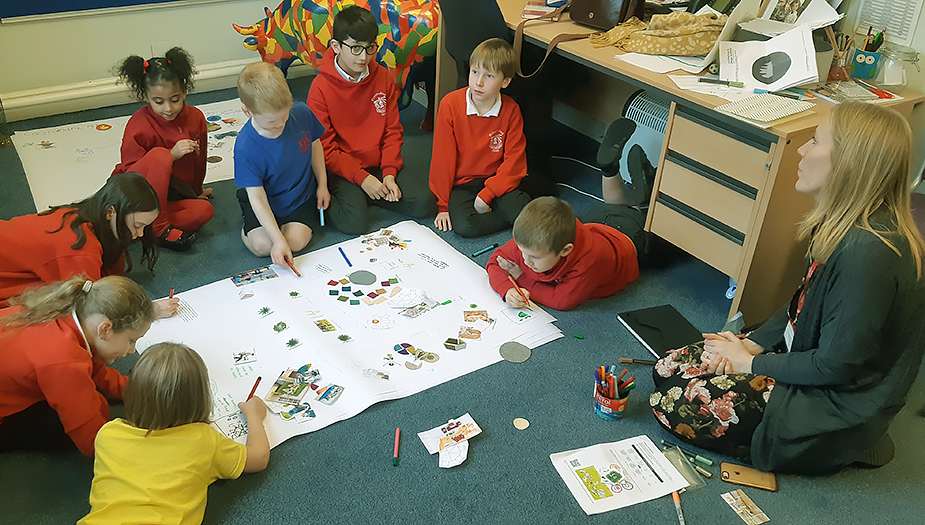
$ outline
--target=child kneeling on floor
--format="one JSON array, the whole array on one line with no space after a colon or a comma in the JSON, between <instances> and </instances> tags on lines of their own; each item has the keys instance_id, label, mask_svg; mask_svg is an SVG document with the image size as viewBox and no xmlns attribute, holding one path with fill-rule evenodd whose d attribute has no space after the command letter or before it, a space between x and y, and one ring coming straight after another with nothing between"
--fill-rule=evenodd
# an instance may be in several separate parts
<instances>
[{"instance_id":1,"label":"child kneeling on floor","mask_svg":"<svg viewBox=\"0 0 925 525\"><path fill-rule=\"evenodd\" d=\"M540 197L526 205L514 222L512 240L494 251L486 266L491 286L511 307L522 308L531 300L557 310L571 310L586 300L611 296L639 277L639 265L637 253L644 253L645 233L633 214L644 216L641 211L621 206L626 212L626 218L615 224L619 229L603 224L594 223L584 224L576 218L569 204L554 197ZM517 282L519 291L511 279Z\"/></svg>"},{"instance_id":2,"label":"child kneeling on floor","mask_svg":"<svg viewBox=\"0 0 925 525\"><path fill-rule=\"evenodd\" d=\"M114 420L104 425L97 436L94 475L90 494L91 512L78 523L200 523L204 516L208 486L215 480L237 478L244 472L256 472L265 469L269 460L269 443L263 423L267 408L260 397L253 397L238 405L247 420L247 445L242 445L222 435L208 424L213 405L208 371L201 357L186 345L173 343L160 343L147 348L138 360L123 392L126 418Z\"/></svg>"}]
</instances>

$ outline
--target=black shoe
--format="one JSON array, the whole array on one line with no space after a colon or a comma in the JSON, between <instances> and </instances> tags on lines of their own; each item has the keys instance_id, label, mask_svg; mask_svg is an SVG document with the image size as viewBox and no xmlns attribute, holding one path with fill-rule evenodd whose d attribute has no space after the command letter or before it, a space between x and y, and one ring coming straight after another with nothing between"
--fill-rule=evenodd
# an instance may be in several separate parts
<instances>
[{"instance_id":1,"label":"black shoe","mask_svg":"<svg viewBox=\"0 0 925 525\"><path fill-rule=\"evenodd\" d=\"M650 199L656 171L649 161L644 151L640 145L636 144L629 151L627 159L627 164L632 186L633 186L632 194L638 205L645 205L649 203Z\"/></svg>"},{"instance_id":2,"label":"black shoe","mask_svg":"<svg viewBox=\"0 0 925 525\"><path fill-rule=\"evenodd\" d=\"M606 173L612 175L618 173L619 169L619 163L622 156L624 146L635 130L636 126L635 122L626 118L620 118L609 124L606 130L597 154L597 162L600 168Z\"/></svg>"},{"instance_id":3,"label":"black shoe","mask_svg":"<svg viewBox=\"0 0 925 525\"><path fill-rule=\"evenodd\" d=\"M169 226L158 238L158 242L159 246L175 251L180 252L189 250L198 238L198 234L194 232L182 232L179 238L172 240L167 239L168 235L175 229L173 226Z\"/></svg>"}]
</instances>

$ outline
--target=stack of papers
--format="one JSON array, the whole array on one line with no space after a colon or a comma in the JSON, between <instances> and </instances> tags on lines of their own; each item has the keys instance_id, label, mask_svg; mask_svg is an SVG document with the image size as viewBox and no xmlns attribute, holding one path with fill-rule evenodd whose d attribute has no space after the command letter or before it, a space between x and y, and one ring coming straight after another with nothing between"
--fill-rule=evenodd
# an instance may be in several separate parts
<instances>
[{"instance_id":1,"label":"stack of papers","mask_svg":"<svg viewBox=\"0 0 925 525\"><path fill-rule=\"evenodd\" d=\"M771 122L790 116L799 114L809 110L814 107L813 103L782 97L768 93L757 95L735 102L718 106L714 109L719 112L736 117L762 127L769 127Z\"/></svg>"},{"instance_id":2,"label":"stack of papers","mask_svg":"<svg viewBox=\"0 0 925 525\"><path fill-rule=\"evenodd\" d=\"M785 33L766 41L732 42L721 42L719 58L720 71L719 76L721 80L742 82L746 88L779 91L790 87L818 81L818 73L812 36L808 26L802 25Z\"/></svg>"}]
</instances>

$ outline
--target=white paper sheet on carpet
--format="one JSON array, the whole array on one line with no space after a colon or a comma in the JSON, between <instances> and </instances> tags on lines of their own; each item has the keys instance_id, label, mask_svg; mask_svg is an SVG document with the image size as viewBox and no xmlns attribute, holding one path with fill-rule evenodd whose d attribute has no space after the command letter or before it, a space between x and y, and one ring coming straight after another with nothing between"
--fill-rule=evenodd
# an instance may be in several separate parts
<instances>
[{"instance_id":1,"label":"white paper sheet on carpet","mask_svg":"<svg viewBox=\"0 0 925 525\"><path fill-rule=\"evenodd\" d=\"M102 186L120 160L121 141L129 116L15 133L12 139L23 165L37 210L80 200L92 194ZM230 132L238 133L247 120L241 108L240 99L197 106L206 117L219 116L223 119L236 119L234 123L216 122L221 128L209 133L209 157L220 157L220 161L207 163L206 183L233 178L233 150L235 137L226 135Z\"/></svg>"},{"instance_id":2,"label":"white paper sheet on carpet","mask_svg":"<svg viewBox=\"0 0 925 525\"><path fill-rule=\"evenodd\" d=\"M536 307L524 318L506 311L507 306L489 286L485 270L442 240L430 229L408 220L381 231L302 255L294 261L303 277L298 279L290 269L271 265L278 277L240 286L227 279L176 295L195 314L158 321L137 345L140 350L162 340L183 342L200 353L208 365L216 408L213 415L222 431L243 442L245 437L227 429L240 428L236 403L244 400L259 375L262 379L256 394L265 398L282 371L309 364L322 373L321 386L331 383L345 387L341 397L331 406L316 401L313 391L304 396L316 416L300 422L269 413L265 422L272 447L293 436L310 432L358 414L378 401L402 398L500 361L499 346L513 339L533 348L562 336L551 315ZM443 347L445 339L458 337L465 310L486 310L494 325L483 329L480 340L468 340L465 349L454 351ZM425 295L440 304L415 318L399 313ZM343 284L341 280L361 269L376 275L372 285ZM400 352L403 342L439 356L433 363ZM234 354L251 351L257 359L245 365L235 364ZM389 236L400 242L375 244L374 239ZM368 304L359 298L375 299L382 296L389 298L376 304ZM342 248L353 267L349 267L337 248ZM368 372L364 377L363 370L383 372L389 379ZM401 307L393 304L404 296Z\"/></svg>"}]
</instances>

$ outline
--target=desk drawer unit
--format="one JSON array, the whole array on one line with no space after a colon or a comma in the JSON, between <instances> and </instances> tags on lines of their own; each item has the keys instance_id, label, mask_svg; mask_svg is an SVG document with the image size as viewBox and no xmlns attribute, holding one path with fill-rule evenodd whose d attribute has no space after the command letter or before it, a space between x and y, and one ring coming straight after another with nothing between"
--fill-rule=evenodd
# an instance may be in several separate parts
<instances>
[{"instance_id":1,"label":"desk drawer unit","mask_svg":"<svg viewBox=\"0 0 925 525\"><path fill-rule=\"evenodd\" d=\"M660 163L657 193L650 213L649 230L681 248L733 278L738 278L749 230L755 219L759 189L763 187L767 178L773 142L767 138L725 127L709 118L686 111L681 106L676 106L664 156Z\"/></svg>"}]
</instances>

